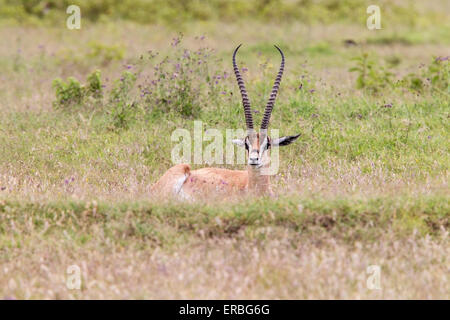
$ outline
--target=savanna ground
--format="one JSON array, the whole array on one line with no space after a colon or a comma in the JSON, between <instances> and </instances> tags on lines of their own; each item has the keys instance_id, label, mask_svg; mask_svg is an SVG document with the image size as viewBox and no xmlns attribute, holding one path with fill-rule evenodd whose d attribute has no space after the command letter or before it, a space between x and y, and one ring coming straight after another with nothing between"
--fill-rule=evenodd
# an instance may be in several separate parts
<instances>
[{"instance_id":1,"label":"savanna ground","mask_svg":"<svg viewBox=\"0 0 450 320\"><path fill-rule=\"evenodd\" d=\"M450 130L449 86L450 22L448 1L430 1L420 5L405 1L403 10L394 10L389 1L381 4L382 29L370 31L365 24L367 4L363 1L344 1L342 6L313 13L319 16L331 15L324 22L275 19L187 19L181 24L147 24L140 21L101 19L83 22L81 30L67 30L64 14L47 25L44 16L25 21L4 18L0 28L0 267L0 298L27 299L171 298L238 299L385 298L449 299L449 199L448 176ZM259 121L281 58L272 46L277 43L286 54L286 69L270 125L283 135L302 133L297 142L280 150L280 172L273 180L274 198L250 198L182 203L152 198L149 187L171 166L172 132L179 127L193 131L193 120L202 120L204 128L231 129L244 127L243 112L231 65L231 50L243 42L238 58L255 112L254 119ZM78 265L82 278L81 290L68 290L68 266ZM380 290L367 288L367 268L372 265L381 267ZM355 21L333 16L334 9L360 16Z\"/></svg>"}]
</instances>

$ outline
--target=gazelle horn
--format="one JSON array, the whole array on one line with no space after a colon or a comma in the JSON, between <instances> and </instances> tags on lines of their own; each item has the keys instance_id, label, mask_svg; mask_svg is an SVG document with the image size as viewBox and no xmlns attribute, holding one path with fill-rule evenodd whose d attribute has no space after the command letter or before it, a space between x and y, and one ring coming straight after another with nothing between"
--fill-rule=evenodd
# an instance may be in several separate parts
<instances>
[{"instance_id":1,"label":"gazelle horn","mask_svg":"<svg viewBox=\"0 0 450 320\"><path fill-rule=\"evenodd\" d=\"M284 69L285 61L284 55L282 51L279 47L275 45L276 49L280 52L282 59L280 67L276 78L271 92L270 97L266 106L261 126L261 129L266 130L267 130L269 123L274 104L279 88Z\"/></svg>"},{"instance_id":2,"label":"gazelle horn","mask_svg":"<svg viewBox=\"0 0 450 320\"><path fill-rule=\"evenodd\" d=\"M245 118L246 122L247 130L249 130L253 129L253 122L250 103L245 86L244 82L237 66L235 57L238 50L241 46L243 44L240 44L234 51L232 61L233 59L233 66L236 77L242 98L242 102L244 107Z\"/></svg>"}]
</instances>

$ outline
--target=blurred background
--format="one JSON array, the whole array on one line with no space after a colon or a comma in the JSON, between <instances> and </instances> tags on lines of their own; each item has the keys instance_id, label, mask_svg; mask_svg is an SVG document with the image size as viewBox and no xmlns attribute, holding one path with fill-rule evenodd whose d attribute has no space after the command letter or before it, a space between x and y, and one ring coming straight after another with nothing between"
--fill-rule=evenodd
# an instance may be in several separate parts
<instances>
[{"instance_id":1,"label":"blurred background","mask_svg":"<svg viewBox=\"0 0 450 320\"><path fill-rule=\"evenodd\" d=\"M177 1L173 0L99 0L95 1L81 0L70 1L66 0L49 0L45 1L33 0L2 0L0 15L2 19L21 24L50 25L58 25L66 13L66 8L70 5L78 5L82 10L83 18L91 22L101 22L125 20L143 24L160 24L179 29L181 24L193 21L199 22L218 21L230 23L256 21L263 23L285 23L300 22L305 24L355 23L364 23L366 19L366 8L370 5L377 5L383 8L383 14L386 26L402 25L406 27L425 27L440 22L444 23L447 19L449 6L448 1L422 1L402 0L398 1L332 0L196 0Z\"/></svg>"}]
</instances>

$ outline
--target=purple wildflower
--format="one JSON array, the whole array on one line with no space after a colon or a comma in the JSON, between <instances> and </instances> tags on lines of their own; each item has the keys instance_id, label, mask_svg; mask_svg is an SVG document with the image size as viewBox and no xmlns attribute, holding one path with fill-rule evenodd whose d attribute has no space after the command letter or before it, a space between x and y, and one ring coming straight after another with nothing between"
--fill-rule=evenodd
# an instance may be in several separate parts
<instances>
[{"instance_id":1,"label":"purple wildflower","mask_svg":"<svg viewBox=\"0 0 450 320\"><path fill-rule=\"evenodd\" d=\"M171 44L173 48L174 47L177 46L181 41L179 37L176 37L171 40L173 40Z\"/></svg>"},{"instance_id":2,"label":"purple wildflower","mask_svg":"<svg viewBox=\"0 0 450 320\"><path fill-rule=\"evenodd\" d=\"M434 60L437 62L441 61L445 61L449 60L450 56L446 56L448 57L438 57Z\"/></svg>"}]
</instances>

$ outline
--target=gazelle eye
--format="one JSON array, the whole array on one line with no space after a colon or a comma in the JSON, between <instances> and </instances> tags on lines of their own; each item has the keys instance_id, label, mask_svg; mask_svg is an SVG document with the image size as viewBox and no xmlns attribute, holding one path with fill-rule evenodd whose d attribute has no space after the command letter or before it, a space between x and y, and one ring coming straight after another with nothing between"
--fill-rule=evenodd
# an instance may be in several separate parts
<instances>
[{"instance_id":1,"label":"gazelle eye","mask_svg":"<svg viewBox=\"0 0 450 320\"><path fill-rule=\"evenodd\" d=\"M261 149L264 150L268 150L270 147L270 142L269 138L266 138L266 139L261 146Z\"/></svg>"}]
</instances>

